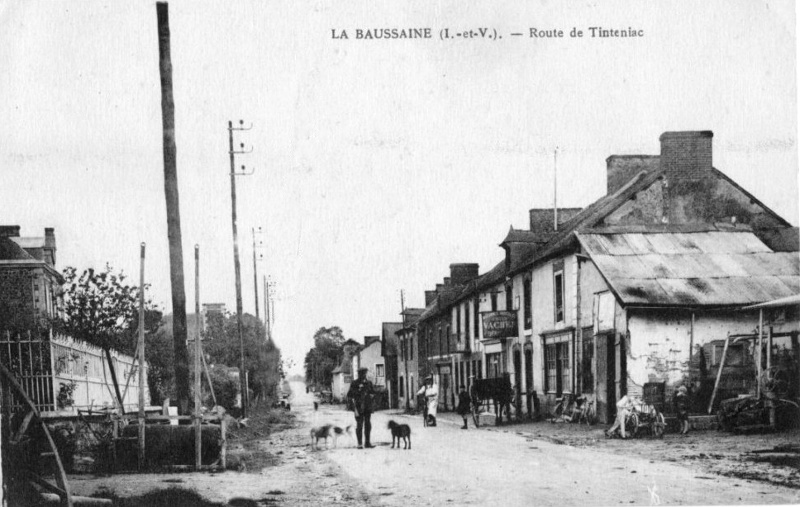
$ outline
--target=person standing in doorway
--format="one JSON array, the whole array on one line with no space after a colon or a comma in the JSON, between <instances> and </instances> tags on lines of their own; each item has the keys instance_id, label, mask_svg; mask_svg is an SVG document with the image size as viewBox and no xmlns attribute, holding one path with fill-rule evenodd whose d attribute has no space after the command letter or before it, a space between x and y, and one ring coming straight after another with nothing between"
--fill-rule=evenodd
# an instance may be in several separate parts
<instances>
[{"instance_id":1,"label":"person standing in doorway","mask_svg":"<svg viewBox=\"0 0 800 507\"><path fill-rule=\"evenodd\" d=\"M434 384L432 375L425 378L425 383L422 388L418 391L417 395L422 395L426 401L428 422L428 426L436 426L436 416L438 405L438 387Z\"/></svg>"},{"instance_id":2,"label":"person standing in doorway","mask_svg":"<svg viewBox=\"0 0 800 507\"><path fill-rule=\"evenodd\" d=\"M354 413L356 421L356 432L358 448L362 450L362 431L363 433L363 448L374 448L370 441L371 425L371 414L373 410L373 403L374 387L371 381L367 379L368 368L363 367L358 369L358 378L352 382L347 395L348 403Z\"/></svg>"}]
</instances>

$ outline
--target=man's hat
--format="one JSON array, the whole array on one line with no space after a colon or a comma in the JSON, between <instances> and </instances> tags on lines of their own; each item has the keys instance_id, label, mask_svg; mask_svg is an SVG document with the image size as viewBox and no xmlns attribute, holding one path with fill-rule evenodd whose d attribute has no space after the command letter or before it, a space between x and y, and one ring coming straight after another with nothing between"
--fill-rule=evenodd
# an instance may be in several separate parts
<instances>
[{"instance_id":1,"label":"man's hat","mask_svg":"<svg viewBox=\"0 0 800 507\"><path fill-rule=\"evenodd\" d=\"M361 372L367 372L370 370L366 367L362 367L358 369L359 374Z\"/></svg>"}]
</instances>

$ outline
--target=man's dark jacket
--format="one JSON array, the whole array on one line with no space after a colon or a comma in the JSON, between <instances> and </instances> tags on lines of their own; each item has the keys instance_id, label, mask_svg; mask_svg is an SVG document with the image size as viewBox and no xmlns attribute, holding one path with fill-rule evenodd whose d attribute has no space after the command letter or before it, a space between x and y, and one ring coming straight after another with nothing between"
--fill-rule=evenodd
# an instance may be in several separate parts
<instances>
[{"instance_id":1,"label":"man's dark jacket","mask_svg":"<svg viewBox=\"0 0 800 507\"><path fill-rule=\"evenodd\" d=\"M349 390L347 396L350 405L357 417L361 415L373 412L373 400L374 388L372 383L366 379L357 379L352 382Z\"/></svg>"}]
</instances>

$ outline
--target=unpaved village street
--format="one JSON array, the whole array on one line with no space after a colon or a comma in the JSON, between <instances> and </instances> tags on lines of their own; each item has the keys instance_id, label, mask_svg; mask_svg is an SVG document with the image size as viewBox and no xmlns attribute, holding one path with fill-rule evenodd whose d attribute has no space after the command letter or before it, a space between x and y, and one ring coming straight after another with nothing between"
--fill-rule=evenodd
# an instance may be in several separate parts
<instances>
[{"instance_id":1,"label":"unpaved village street","mask_svg":"<svg viewBox=\"0 0 800 507\"><path fill-rule=\"evenodd\" d=\"M232 449L232 455L241 457L243 470L214 474L189 473L161 475L149 474L75 480L76 493L87 494L110 491L120 498L138 498L148 491L178 487L195 492L214 505L250 506L271 505L376 505L398 506L415 505L666 505L799 504L800 490L709 474L690 461L677 464L655 460L645 454L635 456L557 444L529 436L512 426L462 430L445 416L436 428L423 428L421 418L383 411L373 415L373 449L356 449L354 440L341 438L337 449L310 450L308 427L326 422L343 426L354 423L352 414L335 405L321 405L318 411L313 411L313 394L306 394L303 383L293 383L292 410L298 416L299 427L270 435L259 445L274 461L259 470L247 466L249 456ZM386 426L390 418L412 426L412 450L390 449L391 436Z\"/></svg>"}]
</instances>

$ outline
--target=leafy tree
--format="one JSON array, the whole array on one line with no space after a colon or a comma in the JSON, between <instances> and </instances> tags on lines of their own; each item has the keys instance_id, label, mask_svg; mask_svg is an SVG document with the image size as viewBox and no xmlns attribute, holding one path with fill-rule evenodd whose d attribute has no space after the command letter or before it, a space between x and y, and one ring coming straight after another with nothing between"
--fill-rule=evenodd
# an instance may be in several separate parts
<instances>
[{"instance_id":1,"label":"leafy tree","mask_svg":"<svg viewBox=\"0 0 800 507\"><path fill-rule=\"evenodd\" d=\"M244 364L255 400L273 397L281 379L281 353L272 340L267 340L264 324L261 320L251 314L244 314L242 331L244 346ZM219 364L238 368L240 364L240 348L236 316L211 313L206 315L206 328L204 332L203 350L212 364Z\"/></svg>"},{"instance_id":2,"label":"leafy tree","mask_svg":"<svg viewBox=\"0 0 800 507\"><path fill-rule=\"evenodd\" d=\"M109 264L102 272L90 268L79 274L75 267L68 267L64 270L63 301L63 311L57 327L67 334L96 346L104 351L105 356L117 398L122 408L122 398L117 375L111 355L111 350L133 355L138 331L139 287L125 283L126 278L122 272L116 273ZM150 333L154 332L161 318L161 314L148 299L145 303L146 310L145 332Z\"/></svg>"},{"instance_id":3,"label":"leafy tree","mask_svg":"<svg viewBox=\"0 0 800 507\"><path fill-rule=\"evenodd\" d=\"M340 363L342 356L342 346L346 340L341 328L337 326L328 328L322 327L317 330L314 335L314 347L306 354L305 361L306 381L312 383L326 386L331 384L332 380L332 372Z\"/></svg>"}]
</instances>

